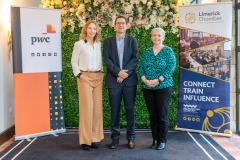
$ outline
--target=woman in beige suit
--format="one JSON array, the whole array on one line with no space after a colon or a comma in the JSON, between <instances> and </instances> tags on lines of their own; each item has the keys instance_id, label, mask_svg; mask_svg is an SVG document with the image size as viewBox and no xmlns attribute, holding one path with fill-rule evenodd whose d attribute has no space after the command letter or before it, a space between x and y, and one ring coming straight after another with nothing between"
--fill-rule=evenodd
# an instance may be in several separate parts
<instances>
[{"instance_id":1,"label":"woman in beige suit","mask_svg":"<svg viewBox=\"0 0 240 160\"><path fill-rule=\"evenodd\" d=\"M80 37L80 40L75 43L73 50L71 63L72 65L73 72L77 79L79 99L79 142L82 146L84 150L90 150L90 148L98 148L98 143L104 138L103 131L102 101L102 92L103 72L101 50L100 38L101 32L100 28L95 21L89 21L83 26Z\"/></svg>"}]
</instances>

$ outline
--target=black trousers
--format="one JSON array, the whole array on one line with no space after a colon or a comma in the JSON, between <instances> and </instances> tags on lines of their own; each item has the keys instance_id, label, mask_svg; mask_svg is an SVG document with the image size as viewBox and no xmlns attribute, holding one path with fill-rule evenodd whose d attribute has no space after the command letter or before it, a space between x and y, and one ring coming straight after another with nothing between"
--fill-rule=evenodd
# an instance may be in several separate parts
<instances>
[{"instance_id":1,"label":"black trousers","mask_svg":"<svg viewBox=\"0 0 240 160\"><path fill-rule=\"evenodd\" d=\"M136 90L136 86L134 86L128 87L123 84L118 84L120 85L116 88L108 88L109 97L111 109L111 138L117 140L119 139L120 133L120 127L119 123L120 119L120 115L119 117L120 111L122 98L123 98L124 106L126 112L127 128L127 132L126 136L127 140L134 140L135 138L135 104Z\"/></svg>"},{"instance_id":2,"label":"black trousers","mask_svg":"<svg viewBox=\"0 0 240 160\"><path fill-rule=\"evenodd\" d=\"M169 106L172 93L172 87L169 87L167 88L155 90L143 89L143 93L147 107L149 114L149 116L151 128L153 140L155 140L159 143L166 143L167 141L168 126L169 122L168 118Z\"/></svg>"}]
</instances>

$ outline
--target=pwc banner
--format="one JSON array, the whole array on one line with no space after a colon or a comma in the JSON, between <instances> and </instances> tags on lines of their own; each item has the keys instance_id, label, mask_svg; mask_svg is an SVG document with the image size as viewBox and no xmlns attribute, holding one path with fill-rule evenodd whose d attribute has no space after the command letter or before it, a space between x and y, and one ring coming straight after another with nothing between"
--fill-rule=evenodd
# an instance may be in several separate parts
<instances>
[{"instance_id":1,"label":"pwc banner","mask_svg":"<svg viewBox=\"0 0 240 160\"><path fill-rule=\"evenodd\" d=\"M18 140L58 133L65 132L64 116L62 90L62 67L61 44L61 15L60 10L19 7L18 7L11 6L11 23L13 47L13 64L14 100L15 122L15 140Z\"/></svg>"},{"instance_id":2,"label":"pwc banner","mask_svg":"<svg viewBox=\"0 0 240 160\"><path fill-rule=\"evenodd\" d=\"M232 3L214 3L216 4L199 5L179 6L179 11L180 39L179 68L180 71L179 88L178 120L176 129L183 130L231 136L230 125L230 87L231 77L230 73L231 61L231 47L232 25Z\"/></svg>"}]
</instances>

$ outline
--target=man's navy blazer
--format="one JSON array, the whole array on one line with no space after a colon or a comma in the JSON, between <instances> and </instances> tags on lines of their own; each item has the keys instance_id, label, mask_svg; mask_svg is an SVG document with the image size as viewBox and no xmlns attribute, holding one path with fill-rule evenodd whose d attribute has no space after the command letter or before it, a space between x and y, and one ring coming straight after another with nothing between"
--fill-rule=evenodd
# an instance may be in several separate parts
<instances>
[{"instance_id":1,"label":"man's navy blazer","mask_svg":"<svg viewBox=\"0 0 240 160\"><path fill-rule=\"evenodd\" d=\"M105 63L107 67L106 84L107 88L115 88L120 84L117 81L118 73L121 71L119 63L119 60L117 47L116 36L114 36L104 40L103 47L103 55ZM123 83L127 86L132 86L137 85L138 78L135 70L138 62L138 49L136 39L132 37L125 35L124 42L124 49L122 65L122 69L128 70L128 77L121 83Z\"/></svg>"}]
</instances>

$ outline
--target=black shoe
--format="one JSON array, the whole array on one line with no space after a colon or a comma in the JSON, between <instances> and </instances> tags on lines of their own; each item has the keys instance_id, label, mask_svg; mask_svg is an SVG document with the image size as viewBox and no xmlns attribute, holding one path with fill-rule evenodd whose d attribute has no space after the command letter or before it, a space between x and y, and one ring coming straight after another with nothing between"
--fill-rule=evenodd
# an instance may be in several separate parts
<instances>
[{"instance_id":1,"label":"black shoe","mask_svg":"<svg viewBox=\"0 0 240 160\"><path fill-rule=\"evenodd\" d=\"M160 143L160 144L156 146L156 150L161 150L165 148L166 144L167 143Z\"/></svg>"},{"instance_id":2,"label":"black shoe","mask_svg":"<svg viewBox=\"0 0 240 160\"><path fill-rule=\"evenodd\" d=\"M119 141L118 140L114 140L113 138L112 142L109 147L111 149L116 149L119 143Z\"/></svg>"},{"instance_id":3,"label":"black shoe","mask_svg":"<svg viewBox=\"0 0 240 160\"><path fill-rule=\"evenodd\" d=\"M90 151L88 150L90 150L90 146L86 144L82 144L83 151L84 150Z\"/></svg>"},{"instance_id":4,"label":"black shoe","mask_svg":"<svg viewBox=\"0 0 240 160\"><path fill-rule=\"evenodd\" d=\"M129 140L128 143L128 147L129 149L133 149L135 146L135 144L133 140Z\"/></svg>"},{"instance_id":5,"label":"black shoe","mask_svg":"<svg viewBox=\"0 0 240 160\"><path fill-rule=\"evenodd\" d=\"M95 149L99 148L99 145L96 143L91 143L91 148L95 148Z\"/></svg>"},{"instance_id":6,"label":"black shoe","mask_svg":"<svg viewBox=\"0 0 240 160\"><path fill-rule=\"evenodd\" d=\"M153 142L151 146L152 149L155 149L157 146L157 141L155 140L153 140Z\"/></svg>"}]
</instances>

